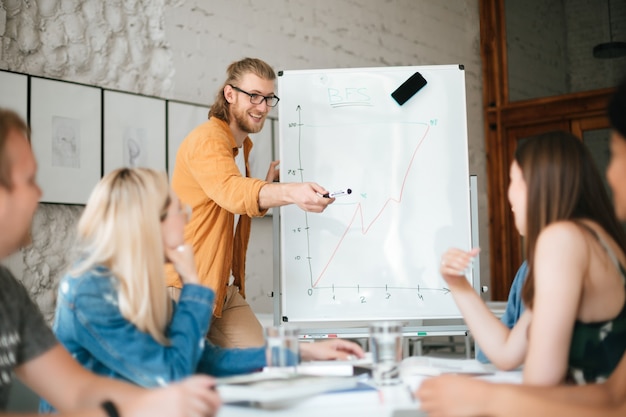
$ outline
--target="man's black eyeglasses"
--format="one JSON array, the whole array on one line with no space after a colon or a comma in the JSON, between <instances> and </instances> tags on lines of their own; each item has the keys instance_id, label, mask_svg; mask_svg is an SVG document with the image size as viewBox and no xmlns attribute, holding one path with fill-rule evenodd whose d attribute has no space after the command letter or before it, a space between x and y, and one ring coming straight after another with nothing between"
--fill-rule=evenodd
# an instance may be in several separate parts
<instances>
[{"instance_id":1,"label":"man's black eyeglasses","mask_svg":"<svg viewBox=\"0 0 626 417\"><path fill-rule=\"evenodd\" d=\"M268 107L275 107L278 103L280 99L276 95L269 96L265 96L258 94L250 93L239 88L235 86L229 84L232 88L239 92L243 93L249 96L251 104L255 104L256 105L260 104L265 100Z\"/></svg>"}]
</instances>

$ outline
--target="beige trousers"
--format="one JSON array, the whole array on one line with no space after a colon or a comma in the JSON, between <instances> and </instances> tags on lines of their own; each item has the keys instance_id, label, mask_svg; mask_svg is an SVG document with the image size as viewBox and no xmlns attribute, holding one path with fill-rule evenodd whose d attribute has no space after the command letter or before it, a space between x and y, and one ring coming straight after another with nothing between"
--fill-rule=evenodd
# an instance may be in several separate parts
<instances>
[{"instance_id":1,"label":"beige trousers","mask_svg":"<svg viewBox=\"0 0 626 417\"><path fill-rule=\"evenodd\" d=\"M242 296L238 293L238 287L234 286L229 286L227 292L221 318L213 317L207 337L215 345L226 348L242 348L263 346L265 342L262 326L254 314L250 306ZM173 287L168 287L168 291L171 297L177 302L180 297L180 289Z\"/></svg>"}]
</instances>

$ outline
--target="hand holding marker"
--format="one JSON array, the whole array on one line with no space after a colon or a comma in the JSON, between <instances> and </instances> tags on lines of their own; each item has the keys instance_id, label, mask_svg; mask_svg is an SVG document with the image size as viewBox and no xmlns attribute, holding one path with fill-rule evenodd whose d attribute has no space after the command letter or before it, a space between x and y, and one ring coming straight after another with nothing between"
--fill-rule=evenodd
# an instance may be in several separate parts
<instances>
[{"instance_id":1,"label":"hand holding marker","mask_svg":"<svg viewBox=\"0 0 626 417\"><path fill-rule=\"evenodd\" d=\"M349 188L341 190L340 190L333 192L327 193L322 195L322 197L327 198L333 198L347 195L351 194L352 190Z\"/></svg>"}]
</instances>

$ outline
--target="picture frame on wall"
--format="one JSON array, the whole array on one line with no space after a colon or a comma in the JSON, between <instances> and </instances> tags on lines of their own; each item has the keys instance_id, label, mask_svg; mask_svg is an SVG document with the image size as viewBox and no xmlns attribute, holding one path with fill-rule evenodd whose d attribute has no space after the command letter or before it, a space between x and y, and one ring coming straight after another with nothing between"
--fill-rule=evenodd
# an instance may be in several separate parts
<instances>
[{"instance_id":1,"label":"picture frame on wall","mask_svg":"<svg viewBox=\"0 0 626 417\"><path fill-rule=\"evenodd\" d=\"M38 164L37 180L42 190L41 202L72 204L85 204L92 190L101 178L102 164L101 139L102 121L101 88L69 82L36 77L31 77L30 102L30 119L32 148Z\"/></svg>"},{"instance_id":2,"label":"picture frame on wall","mask_svg":"<svg viewBox=\"0 0 626 417\"><path fill-rule=\"evenodd\" d=\"M166 100L158 98L104 89L104 140L103 144L104 164L104 174L121 167L146 167L161 171L166 171Z\"/></svg>"},{"instance_id":3,"label":"picture frame on wall","mask_svg":"<svg viewBox=\"0 0 626 417\"><path fill-rule=\"evenodd\" d=\"M174 101L169 100L167 104L168 136L168 173L171 180L175 164L177 150L184 139L193 129L202 123L208 121L208 115L210 107L197 104Z\"/></svg>"},{"instance_id":4,"label":"picture frame on wall","mask_svg":"<svg viewBox=\"0 0 626 417\"><path fill-rule=\"evenodd\" d=\"M28 121L28 75L24 74L1 70L0 71L0 91L2 92L0 95L0 108L5 108L15 111L24 121Z\"/></svg>"}]
</instances>

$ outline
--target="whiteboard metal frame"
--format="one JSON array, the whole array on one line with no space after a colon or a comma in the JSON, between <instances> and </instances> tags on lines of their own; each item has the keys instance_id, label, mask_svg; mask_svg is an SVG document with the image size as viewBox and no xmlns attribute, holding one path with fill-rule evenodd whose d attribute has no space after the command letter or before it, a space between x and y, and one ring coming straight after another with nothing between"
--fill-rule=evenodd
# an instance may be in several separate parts
<instances>
[{"instance_id":1,"label":"whiteboard metal frame","mask_svg":"<svg viewBox=\"0 0 626 417\"><path fill-rule=\"evenodd\" d=\"M281 176L285 182L316 181L337 188L347 183L362 191L342 201L326 215L310 215L292 206L280 208L282 320L306 325L320 321L329 322L392 320L409 321L458 319L462 317L440 276L438 259L448 247L472 247L468 177L469 173L467 147L465 77L463 65L428 66L283 71L278 78L279 94L285 93L280 108ZM403 193L406 182L390 181L386 188L392 191L388 196L375 170L363 170L362 161L375 157L375 168L387 163L408 168L384 179L412 176L421 193ZM430 81L418 97L400 108L388 93L417 70ZM409 203L390 206L404 217L385 217L378 227L371 227L390 201ZM389 137L395 140L389 142L376 141L365 147L351 140L355 135L369 138ZM371 255L372 268L362 268L369 263L355 262L363 254ZM436 171L442 184L432 183L430 170ZM342 246L341 257L334 258L344 239L351 244ZM411 170L415 157L420 174ZM470 269L467 278L473 286L475 281ZM443 159L437 162L427 157L428 153ZM407 138L420 138L415 147ZM410 229L419 230L419 236L411 236ZM336 228L340 224L346 226L345 232ZM344 180L337 184L338 171ZM423 152L417 153L424 140ZM326 285L319 283L324 275ZM348 139L336 141L335 136Z\"/></svg>"},{"instance_id":2,"label":"whiteboard metal frame","mask_svg":"<svg viewBox=\"0 0 626 417\"><path fill-rule=\"evenodd\" d=\"M369 336L368 326L365 321L338 322L332 322L306 323L313 327L300 328L300 337L304 340L310 339L343 338L361 338ZM403 337L413 337L470 335L463 318L458 319L426 319L408 322L403 327ZM276 326L283 325L282 319L280 265L280 211L276 210L273 219L273 238L274 267L273 290L272 294L274 309L273 321ZM470 195L471 235L473 247L479 247L479 236L477 175L470 175L469 181ZM481 287L479 257L476 257L472 265L473 285L476 292L480 295Z\"/></svg>"}]
</instances>

